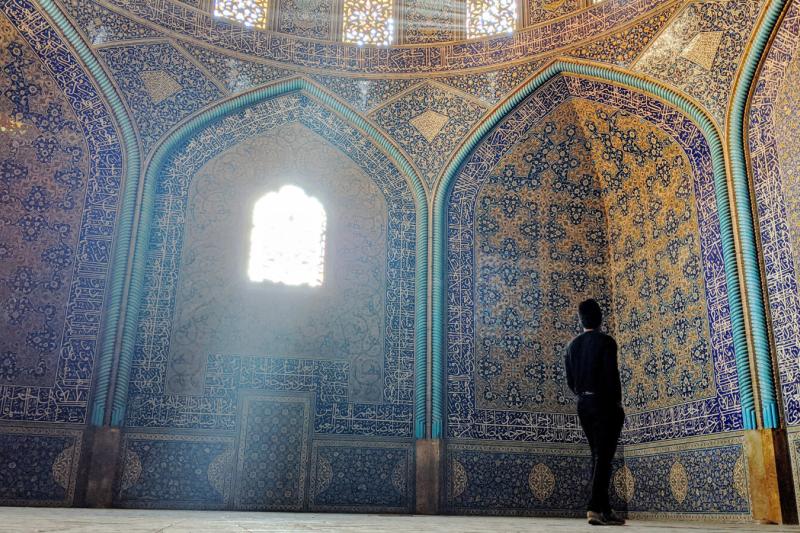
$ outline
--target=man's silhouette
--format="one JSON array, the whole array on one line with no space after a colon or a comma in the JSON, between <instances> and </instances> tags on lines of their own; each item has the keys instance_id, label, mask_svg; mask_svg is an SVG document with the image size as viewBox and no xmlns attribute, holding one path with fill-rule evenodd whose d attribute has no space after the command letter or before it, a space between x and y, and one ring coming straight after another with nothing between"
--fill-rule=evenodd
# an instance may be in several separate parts
<instances>
[{"instance_id":1,"label":"man's silhouette","mask_svg":"<svg viewBox=\"0 0 800 533\"><path fill-rule=\"evenodd\" d=\"M611 510L609 499L609 488L612 464L625 415L621 405L621 386L617 361L617 345L614 339L599 330L602 320L602 310L595 300L589 299L579 304L578 313L584 332L572 340L567 347L565 359L568 386L578 398L578 412L580 423L589 442L592 458L592 479L591 496L587 506L587 518L591 525L621 525L626 522Z\"/></svg>"}]
</instances>

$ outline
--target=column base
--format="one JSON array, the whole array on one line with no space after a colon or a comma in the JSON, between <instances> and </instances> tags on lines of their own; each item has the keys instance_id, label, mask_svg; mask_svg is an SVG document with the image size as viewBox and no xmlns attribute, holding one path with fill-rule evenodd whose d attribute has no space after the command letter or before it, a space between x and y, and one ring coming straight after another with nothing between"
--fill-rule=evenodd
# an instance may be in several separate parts
<instances>
[{"instance_id":1,"label":"column base","mask_svg":"<svg viewBox=\"0 0 800 533\"><path fill-rule=\"evenodd\" d=\"M112 505L114 485L120 459L121 452L122 434L120 428L104 427L93 427L87 429L89 455L87 465L86 488L84 498L84 506L95 508L110 508Z\"/></svg>"},{"instance_id":2,"label":"column base","mask_svg":"<svg viewBox=\"0 0 800 533\"><path fill-rule=\"evenodd\" d=\"M416 468L416 503L415 510L416 514L434 515L439 513L440 504L441 484L443 478L441 457L442 451L442 441L438 439L417 440L415 446Z\"/></svg>"},{"instance_id":3,"label":"column base","mask_svg":"<svg viewBox=\"0 0 800 533\"><path fill-rule=\"evenodd\" d=\"M745 451L748 463L750 500L753 519L762 523L785 524L797 524L798 520L789 447L786 431L782 428L745 431Z\"/></svg>"}]
</instances>

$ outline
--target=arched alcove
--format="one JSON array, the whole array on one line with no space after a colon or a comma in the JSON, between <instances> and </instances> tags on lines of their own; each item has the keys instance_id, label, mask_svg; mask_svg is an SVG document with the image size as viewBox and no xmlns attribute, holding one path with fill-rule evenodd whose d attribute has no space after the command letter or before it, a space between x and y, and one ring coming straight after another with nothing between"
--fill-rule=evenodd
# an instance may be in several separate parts
<instances>
[{"instance_id":1,"label":"arched alcove","mask_svg":"<svg viewBox=\"0 0 800 533\"><path fill-rule=\"evenodd\" d=\"M309 94L290 90L282 94L273 88L268 97L224 114L200 128L189 128L182 141L165 150L156 173L148 173L142 224L132 282L140 307L134 327L126 410L125 472L137 465L162 460L166 452L193 458L204 479L176 470L170 477L181 481L175 498L159 502L159 506L186 506L185 497L199 505L245 509L342 509L367 505L394 511L409 510L413 502L412 445L415 411L415 345L418 341L417 199L403 169L379 145ZM247 272L253 210L259 198L290 183L318 201L326 210L325 282L316 287L251 282ZM144 506L154 488L134 476L114 496L121 505ZM265 461L259 444L279 434L293 444L270 451L277 456ZM326 479L323 472L349 470L353 460L364 464L364 471ZM203 430L235 432L237 444L217 436L202 435ZM365 483L364 491L341 490L340 483L353 483L352 475ZM164 437L136 433L136 428L159 428ZM259 489L266 479L285 486L285 490Z\"/></svg>"},{"instance_id":2,"label":"arched alcove","mask_svg":"<svg viewBox=\"0 0 800 533\"><path fill-rule=\"evenodd\" d=\"M574 490L586 459L581 431L563 375L563 349L578 331L574 308L583 298L596 297L606 305L607 327L620 343L620 363L628 419L623 434L625 464L615 467L616 505L634 511L668 510L659 490L676 495L669 505L697 512L699 502L687 502L674 474L686 466L690 480L703 490L725 490L730 515L750 512L743 481L743 445L738 435L727 433L744 428L734 343L736 332L731 318L730 267L732 263L730 227L724 177L717 175L721 161L704 131L662 101L624 86L563 72L547 78L526 98L517 97L493 128L476 129L475 144L465 143L464 156L452 164L437 195L437 211L439 246L444 246L444 302L446 388L444 394L448 491L445 506L454 512L474 512L500 504L511 513L580 512L585 496ZM657 489L642 482L654 476L671 484ZM719 457L714 469L700 466L709 453ZM691 439L702 435L707 443L697 447ZM652 470L664 467L663 477Z\"/></svg>"}]
</instances>

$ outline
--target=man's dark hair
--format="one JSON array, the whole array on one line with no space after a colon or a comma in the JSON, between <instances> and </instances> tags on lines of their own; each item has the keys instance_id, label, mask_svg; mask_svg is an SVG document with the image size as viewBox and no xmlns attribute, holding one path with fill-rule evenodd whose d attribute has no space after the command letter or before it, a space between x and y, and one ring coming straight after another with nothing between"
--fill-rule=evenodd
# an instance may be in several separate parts
<instances>
[{"instance_id":1,"label":"man's dark hair","mask_svg":"<svg viewBox=\"0 0 800 533\"><path fill-rule=\"evenodd\" d=\"M602 311L597 301L593 299L587 299L579 304L578 309L578 313L582 326L586 329L596 329L601 325L602 319Z\"/></svg>"}]
</instances>

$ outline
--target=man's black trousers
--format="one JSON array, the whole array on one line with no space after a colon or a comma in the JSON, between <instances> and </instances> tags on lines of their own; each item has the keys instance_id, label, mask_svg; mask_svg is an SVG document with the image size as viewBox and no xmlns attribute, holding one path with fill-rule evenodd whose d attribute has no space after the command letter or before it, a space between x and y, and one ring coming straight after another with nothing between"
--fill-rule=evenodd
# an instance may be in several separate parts
<instances>
[{"instance_id":1,"label":"man's black trousers","mask_svg":"<svg viewBox=\"0 0 800 533\"><path fill-rule=\"evenodd\" d=\"M609 494L609 488L612 464L625 416L622 408L614 403L610 403L596 396L580 396L578 400L578 413L580 422L589 442L592 458L592 477L591 496L587 505L587 510L602 513L610 511Z\"/></svg>"}]
</instances>

